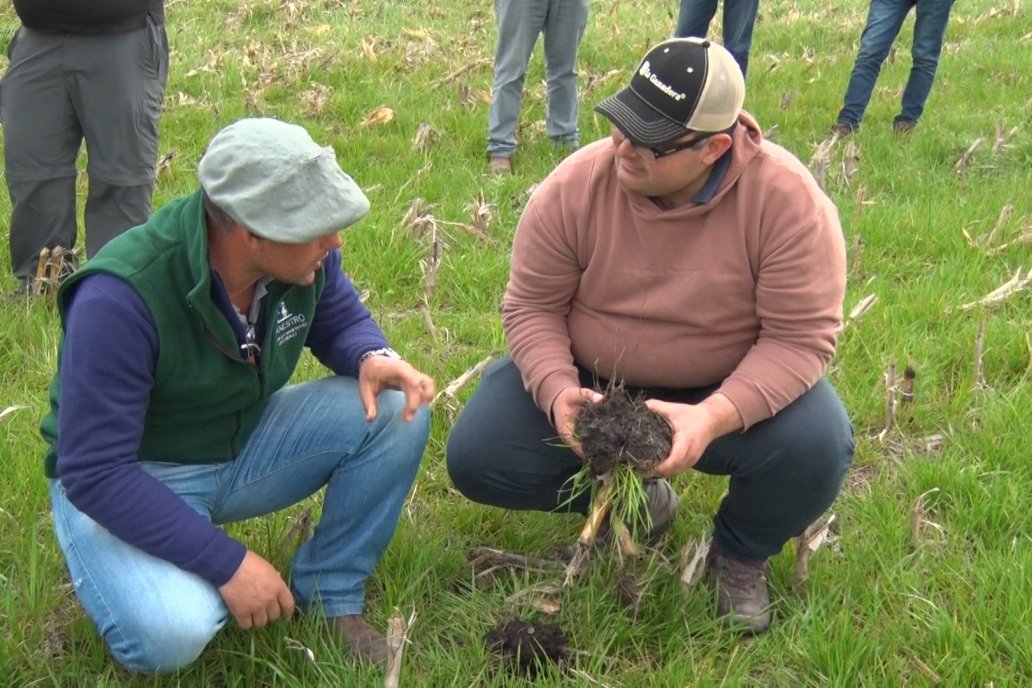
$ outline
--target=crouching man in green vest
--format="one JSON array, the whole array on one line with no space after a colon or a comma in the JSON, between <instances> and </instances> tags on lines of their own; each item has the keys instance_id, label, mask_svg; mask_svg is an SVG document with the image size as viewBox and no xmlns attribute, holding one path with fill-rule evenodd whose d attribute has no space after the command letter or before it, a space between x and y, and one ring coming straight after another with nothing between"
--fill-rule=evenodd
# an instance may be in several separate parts
<instances>
[{"instance_id":1,"label":"crouching man in green vest","mask_svg":"<svg viewBox=\"0 0 1032 688\"><path fill-rule=\"evenodd\" d=\"M376 664L386 661L386 639L363 619L364 583L389 543L425 447L434 382L395 354L342 270L339 232L365 216L370 204L358 185L338 166L332 148L318 146L303 128L271 119L244 119L217 133L199 163L200 190L166 205L147 222L116 238L62 285L58 297L63 333L59 365L51 389L51 411L43 421L55 530L78 597L119 663L133 670L171 673L194 661L231 616L241 628L261 627L301 609L323 616L351 655ZM288 584L270 563L216 526L280 510L326 487L315 535L294 554ZM287 387L305 346L335 375Z\"/></svg>"}]
</instances>

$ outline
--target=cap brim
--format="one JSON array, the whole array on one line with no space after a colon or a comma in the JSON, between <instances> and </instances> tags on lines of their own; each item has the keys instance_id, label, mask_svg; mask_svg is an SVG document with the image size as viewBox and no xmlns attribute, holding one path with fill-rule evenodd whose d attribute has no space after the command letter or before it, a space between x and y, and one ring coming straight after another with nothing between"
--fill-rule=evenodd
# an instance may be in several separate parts
<instances>
[{"instance_id":1,"label":"cap brim","mask_svg":"<svg viewBox=\"0 0 1032 688\"><path fill-rule=\"evenodd\" d=\"M628 87L599 103L594 109L606 117L629 139L636 144L646 146L656 146L680 137L689 132L685 127L674 122L659 113L638 96Z\"/></svg>"}]
</instances>

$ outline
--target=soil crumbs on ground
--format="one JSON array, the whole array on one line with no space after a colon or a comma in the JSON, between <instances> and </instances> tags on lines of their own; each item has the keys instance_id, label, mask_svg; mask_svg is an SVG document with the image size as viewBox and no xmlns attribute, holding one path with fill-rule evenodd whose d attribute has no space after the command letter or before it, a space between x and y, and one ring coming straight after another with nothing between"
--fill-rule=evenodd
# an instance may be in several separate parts
<instances>
[{"instance_id":1,"label":"soil crumbs on ground","mask_svg":"<svg viewBox=\"0 0 1032 688\"><path fill-rule=\"evenodd\" d=\"M485 644L489 650L501 656L505 665L512 671L531 677L535 676L542 666L548 663L562 664L569 658L569 650L565 635L559 625L533 623L520 619L510 619L491 630L484 636Z\"/></svg>"}]
</instances>

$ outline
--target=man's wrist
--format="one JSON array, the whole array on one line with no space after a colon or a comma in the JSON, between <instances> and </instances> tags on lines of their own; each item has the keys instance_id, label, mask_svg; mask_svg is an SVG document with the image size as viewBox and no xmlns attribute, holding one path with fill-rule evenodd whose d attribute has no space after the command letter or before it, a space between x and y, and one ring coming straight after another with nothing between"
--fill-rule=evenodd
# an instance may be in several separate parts
<instances>
[{"instance_id":1,"label":"man's wrist","mask_svg":"<svg viewBox=\"0 0 1032 688\"><path fill-rule=\"evenodd\" d=\"M359 367L372 357L385 357L391 359L398 360L402 359L400 355L390 347L382 347L364 352L359 358L358 363Z\"/></svg>"},{"instance_id":2,"label":"man's wrist","mask_svg":"<svg viewBox=\"0 0 1032 688\"><path fill-rule=\"evenodd\" d=\"M703 410L708 414L714 438L743 429L744 425L740 412L731 400L721 392L715 392L698 405Z\"/></svg>"}]
</instances>

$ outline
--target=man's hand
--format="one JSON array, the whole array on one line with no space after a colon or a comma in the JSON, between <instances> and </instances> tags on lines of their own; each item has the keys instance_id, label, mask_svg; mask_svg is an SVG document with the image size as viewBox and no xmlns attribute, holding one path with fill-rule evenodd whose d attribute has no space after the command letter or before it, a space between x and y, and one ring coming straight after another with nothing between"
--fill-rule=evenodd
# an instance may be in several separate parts
<instances>
[{"instance_id":1,"label":"man's hand","mask_svg":"<svg viewBox=\"0 0 1032 688\"><path fill-rule=\"evenodd\" d=\"M589 403L596 403L602 401L603 395L597 391L585 388L569 387L562 390L552 403L552 417L556 428L563 443L568 446L579 456L584 459L583 451L574 431L577 417L582 407Z\"/></svg>"},{"instance_id":2,"label":"man's hand","mask_svg":"<svg viewBox=\"0 0 1032 688\"><path fill-rule=\"evenodd\" d=\"M723 394L715 393L699 404L674 403L653 399L646 401L646 407L668 419L673 429L673 436L670 454L656 467L655 474L661 477L672 477L694 466L712 441L719 437L742 428L744 424L735 406Z\"/></svg>"},{"instance_id":3,"label":"man's hand","mask_svg":"<svg viewBox=\"0 0 1032 688\"><path fill-rule=\"evenodd\" d=\"M229 610L239 626L244 629L264 627L268 623L282 617L290 617L294 610L294 599L289 589L276 569L262 557L248 550L243 560L231 579L218 589Z\"/></svg>"},{"instance_id":4,"label":"man's hand","mask_svg":"<svg viewBox=\"0 0 1032 688\"><path fill-rule=\"evenodd\" d=\"M433 379L417 370L406 361L382 356L372 356L362 363L359 373L359 390L361 399L366 412L366 421L372 421L377 415L376 396L385 389L396 389L404 392L406 401L402 419L409 421L414 417L419 407L431 402L435 393L435 387Z\"/></svg>"}]
</instances>

